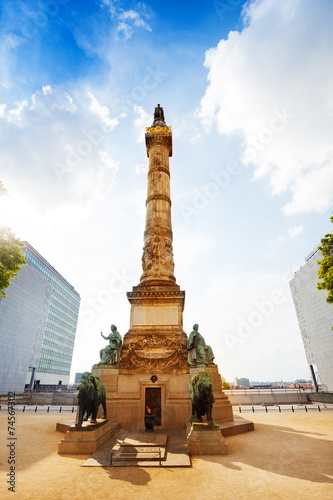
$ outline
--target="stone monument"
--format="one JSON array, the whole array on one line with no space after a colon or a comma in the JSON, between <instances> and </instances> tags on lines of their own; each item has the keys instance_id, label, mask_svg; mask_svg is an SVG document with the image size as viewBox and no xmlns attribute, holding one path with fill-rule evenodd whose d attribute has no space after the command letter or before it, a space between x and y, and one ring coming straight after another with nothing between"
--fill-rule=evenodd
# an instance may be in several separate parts
<instances>
[{"instance_id":1,"label":"stone monument","mask_svg":"<svg viewBox=\"0 0 333 500\"><path fill-rule=\"evenodd\" d=\"M122 344L113 343L112 334L108 337L110 345L102 351L100 363L93 366L92 371L99 376L106 390L108 419L112 422L117 422L125 429L144 429L144 421L148 411L153 414L155 427L163 429L184 429L191 418L191 404L189 387L192 375L204 367L212 382L215 403L213 409L212 417L215 422L233 422L233 416L231 404L222 390L221 380L212 350L198 331L198 324L194 326L189 338L183 330L183 315L185 294L176 282L174 271L173 238L171 218L170 174L169 159L172 155L172 131L165 121L163 108L158 105L155 109L153 125L147 128L145 138L149 166L147 186L146 215L142 261L142 273L139 284L126 294L131 305L129 330L124 336ZM108 356L112 354L112 361L108 362Z\"/></svg>"}]
</instances>

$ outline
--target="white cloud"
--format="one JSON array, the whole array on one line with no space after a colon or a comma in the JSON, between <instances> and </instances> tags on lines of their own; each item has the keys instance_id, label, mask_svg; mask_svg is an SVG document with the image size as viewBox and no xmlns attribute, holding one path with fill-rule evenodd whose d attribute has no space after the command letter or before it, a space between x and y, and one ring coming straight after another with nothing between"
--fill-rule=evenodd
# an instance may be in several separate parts
<instances>
[{"instance_id":1,"label":"white cloud","mask_svg":"<svg viewBox=\"0 0 333 500\"><path fill-rule=\"evenodd\" d=\"M19 191L23 197L27 192L32 203L43 211L64 205L78 205L87 206L94 203L104 197L114 182L115 173L118 167L116 162L110 157L108 150L109 146L105 138L106 131L115 126L116 122L108 117L108 108L99 105L96 100L90 108L84 99L79 100L85 104L76 104L68 92L48 85L37 91L29 98L11 105L1 106L0 125L0 157L3 168L2 178L10 192Z\"/></svg>"},{"instance_id":2,"label":"white cloud","mask_svg":"<svg viewBox=\"0 0 333 500\"><path fill-rule=\"evenodd\" d=\"M147 174L148 170L148 168L147 164L139 163L141 164L137 164L135 168L135 173L138 175L143 174L141 173Z\"/></svg>"},{"instance_id":3,"label":"white cloud","mask_svg":"<svg viewBox=\"0 0 333 500\"><path fill-rule=\"evenodd\" d=\"M139 13L133 10L128 10L130 11L126 11L119 15L119 19L123 21L133 21L134 26L143 28L151 32L152 30L150 26L143 20Z\"/></svg>"},{"instance_id":4,"label":"white cloud","mask_svg":"<svg viewBox=\"0 0 333 500\"><path fill-rule=\"evenodd\" d=\"M108 0L101 0L102 4L103 5L104 5L108 8L111 15L111 16L115 15L116 11L116 5L114 4L118 3L116 1Z\"/></svg>"},{"instance_id":5,"label":"white cloud","mask_svg":"<svg viewBox=\"0 0 333 500\"><path fill-rule=\"evenodd\" d=\"M118 120L114 118L112 120L110 117L110 111L108 107L107 106L103 106L99 103L97 99L92 93L93 92L88 92L88 96L89 96L91 100L91 104L90 108L102 121L105 125L107 127L111 129L118 125Z\"/></svg>"},{"instance_id":6,"label":"white cloud","mask_svg":"<svg viewBox=\"0 0 333 500\"><path fill-rule=\"evenodd\" d=\"M15 65L15 59L12 53L15 53L15 49L22 44L22 38L14 34L15 33L2 33L1 45L0 50L0 59L1 63L0 68L0 85L6 89L12 87L11 74L12 70Z\"/></svg>"},{"instance_id":7,"label":"white cloud","mask_svg":"<svg viewBox=\"0 0 333 500\"><path fill-rule=\"evenodd\" d=\"M205 65L209 71L208 77L209 83L197 114L208 129L215 123L219 133L229 135L237 131L242 133L244 140L243 162L254 164L254 178L269 176L273 195L291 191L292 199L284 208L285 214L327 210L333 201L333 100L331 90L333 86L332 60L333 32L331 28L333 21L333 4L327 0L316 2L312 0L293 0L283 3L279 0L259 0L248 3L244 11L245 27L241 33L231 31L227 40L221 40L217 46L207 51Z\"/></svg>"},{"instance_id":8,"label":"white cloud","mask_svg":"<svg viewBox=\"0 0 333 500\"><path fill-rule=\"evenodd\" d=\"M281 243L287 239L289 238L290 239L295 237L302 233L305 229L305 226L301 224L302 225L290 227L287 231L286 235L281 235L275 239L269 241L274 244L275 242L280 243Z\"/></svg>"},{"instance_id":9,"label":"white cloud","mask_svg":"<svg viewBox=\"0 0 333 500\"><path fill-rule=\"evenodd\" d=\"M117 20L118 22L116 30L117 35L126 40L131 38L134 32L134 28L142 28L151 33L152 29L148 23L146 22L144 18L148 19L151 15L150 10L145 3L140 3L136 4L136 10L132 9L124 10L121 5L122 4L115 1L107 0L102 0L102 5L106 6L111 14L111 18Z\"/></svg>"},{"instance_id":10,"label":"white cloud","mask_svg":"<svg viewBox=\"0 0 333 500\"><path fill-rule=\"evenodd\" d=\"M297 236L303 232L305 228L303 225L298 225L300 226L295 226L291 228L289 228L288 233L291 239Z\"/></svg>"},{"instance_id":11,"label":"white cloud","mask_svg":"<svg viewBox=\"0 0 333 500\"><path fill-rule=\"evenodd\" d=\"M134 105L134 113L139 116L136 117L134 121L134 125L136 130L137 137L136 141L137 143L145 141L144 140L144 135L143 131L145 131L145 127L149 126L151 123L152 119L151 114L147 113L143 108L142 106Z\"/></svg>"}]
</instances>

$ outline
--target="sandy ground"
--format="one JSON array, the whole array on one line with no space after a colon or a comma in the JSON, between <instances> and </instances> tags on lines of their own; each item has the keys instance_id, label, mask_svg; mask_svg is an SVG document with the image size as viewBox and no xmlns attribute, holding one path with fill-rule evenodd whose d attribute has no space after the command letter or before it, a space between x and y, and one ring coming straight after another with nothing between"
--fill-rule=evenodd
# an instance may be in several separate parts
<instances>
[{"instance_id":1,"label":"sandy ground","mask_svg":"<svg viewBox=\"0 0 333 500\"><path fill-rule=\"evenodd\" d=\"M333 499L333 411L301 413L247 414L244 417L254 421L256 431L228 438L229 456L192 456L192 468L172 468L162 470L158 468L84 468L80 466L89 455L58 455L56 450L62 434L54 430L56 422L67 418L58 414L46 414L16 413L17 452L16 487L14 493L7 490L6 475L9 471L7 440L7 413L0 412L0 498L64 500L70 499L95 500L108 499L123 500L158 499L167 500L189 499L194 500L265 499L317 499L326 500Z\"/></svg>"}]
</instances>

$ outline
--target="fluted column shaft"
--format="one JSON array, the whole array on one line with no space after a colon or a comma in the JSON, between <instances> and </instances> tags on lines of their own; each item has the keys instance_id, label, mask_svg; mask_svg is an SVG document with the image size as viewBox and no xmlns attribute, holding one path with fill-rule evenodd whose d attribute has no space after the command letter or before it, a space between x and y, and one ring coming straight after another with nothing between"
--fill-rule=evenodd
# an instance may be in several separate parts
<instances>
[{"instance_id":1,"label":"fluted column shaft","mask_svg":"<svg viewBox=\"0 0 333 500\"><path fill-rule=\"evenodd\" d=\"M146 137L147 154L149 158L148 185L147 189L146 212L146 219L144 237L144 246L142 260L143 273L140 280L140 284L148 283L156 280L164 282L175 283L172 240L171 208L169 158L172 154L172 136L171 127L163 127L157 126L147 128Z\"/></svg>"}]
</instances>

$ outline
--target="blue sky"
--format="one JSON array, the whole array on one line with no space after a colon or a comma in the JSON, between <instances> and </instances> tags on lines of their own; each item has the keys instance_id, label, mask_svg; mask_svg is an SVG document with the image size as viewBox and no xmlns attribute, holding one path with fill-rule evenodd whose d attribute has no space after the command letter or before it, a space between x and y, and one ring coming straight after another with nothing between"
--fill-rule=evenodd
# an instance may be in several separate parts
<instances>
[{"instance_id":1,"label":"blue sky","mask_svg":"<svg viewBox=\"0 0 333 500\"><path fill-rule=\"evenodd\" d=\"M99 331L106 333L113 322L123 336L129 327L129 306L125 293L140 281L145 209L147 161L144 142L145 127L151 123L155 105L160 102L173 132L173 156L170 160L176 282L186 291L184 329L189 334L196 321L207 343L212 346L221 373L229 380L243 376L256 380L310 378L288 282L325 233L330 232L333 195L332 96L332 30L333 6L329 0L224 0L208 2L145 2L45 0L1 2L0 129L1 178L10 194L1 203L1 224L10 225L20 238L28 241L73 284L83 297L73 361L73 372L90 369L104 343Z\"/></svg>"}]
</instances>

